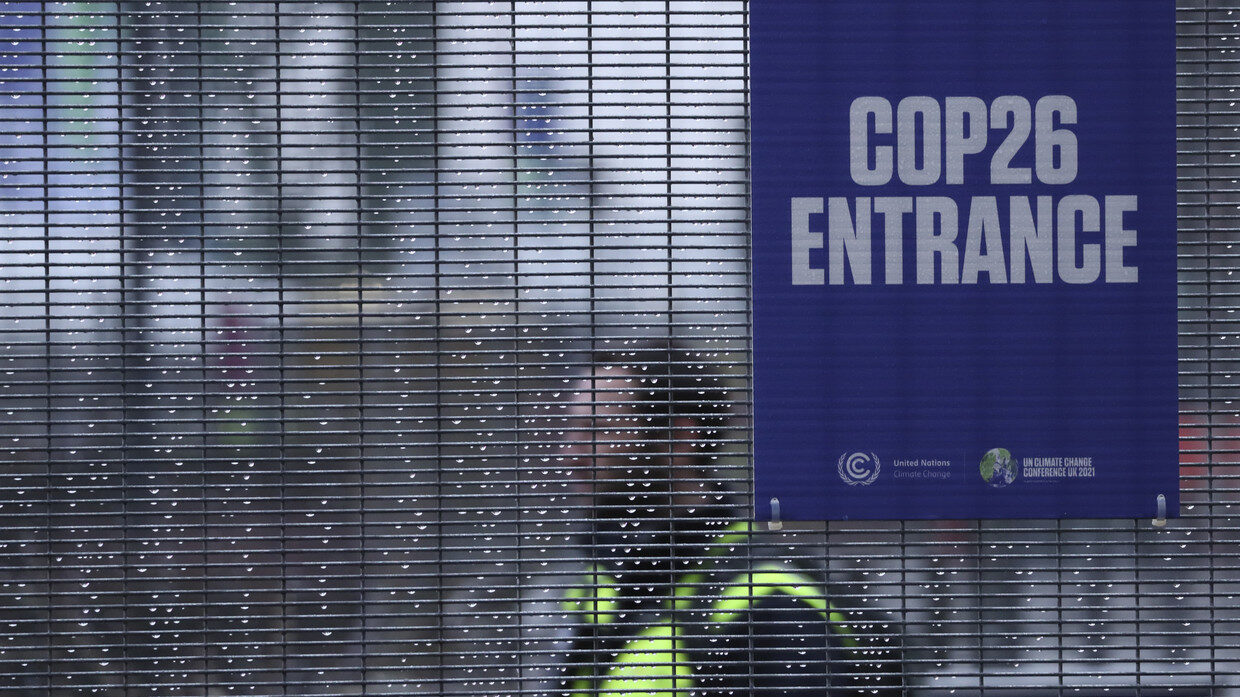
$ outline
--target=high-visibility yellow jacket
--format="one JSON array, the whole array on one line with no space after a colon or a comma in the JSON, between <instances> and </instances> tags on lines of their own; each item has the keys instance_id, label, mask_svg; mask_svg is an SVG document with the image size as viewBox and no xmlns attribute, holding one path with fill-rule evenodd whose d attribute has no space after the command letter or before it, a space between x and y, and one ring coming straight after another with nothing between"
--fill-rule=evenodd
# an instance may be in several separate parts
<instances>
[{"instance_id":1,"label":"high-visibility yellow jacket","mask_svg":"<svg viewBox=\"0 0 1240 697\"><path fill-rule=\"evenodd\" d=\"M769 694L902 695L898 633L833 606L822 584L811 575L781 564L763 563L739 572L708 563L722 558L748 536L748 525L740 522L713 541L700 567L680 574L667 592L634 603L613 574L603 567L593 567L567 595L563 607L576 621L576 639L564 680L564 694L574 697L662 697L731 693L763 696Z\"/></svg>"}]
</instances>

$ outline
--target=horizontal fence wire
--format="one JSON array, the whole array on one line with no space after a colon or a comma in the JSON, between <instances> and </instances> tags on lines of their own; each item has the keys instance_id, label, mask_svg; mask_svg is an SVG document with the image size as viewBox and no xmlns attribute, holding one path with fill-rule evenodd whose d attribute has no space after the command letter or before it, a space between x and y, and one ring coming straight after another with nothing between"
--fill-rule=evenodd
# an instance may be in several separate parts
<instances>
[{"instance_id":1,"label":"horizontal fence wire","mask_svg":"<svg viewBox=\"0 0 1240 697\"><path fill-rule=\"evenodd\" d=\"M708 560L695 546L641 546L641 531L684 520L714 534L748 518L752 503L747 10L742 0L0 2L0 693L19 695L555 695L571 671L606 672L617 644L569 639L599 611L572 598L605 591L587 561L636 569L694 568ZM835 522L733 537L707 557L724 577L776 563L808 571L852 618L856 634L902 647L897 690L914 695L1240 695L1240 448L1238 296L1240 135L1240 6L1213 0L1177 1L1180 479L1183 516L1158 529L1145 520ZM716 397L662 400L665 409L720 421L711 435L677 430L659 413L644 421L606 418L610 395L581 377L673 338L684 350L666 371L710 376ZM716 660L742 692L773 672L825 687L822 676L748 647ZM645 606L712 603L719 589L680 580L648 593ZM713 447L689 473L580 455L578 444L651 462ZM717 640L716 627L687 622L677 627L686 642ZM775 633L797 648L798 620L777 615ZM602 508L589 492L639 492ZM606 537L637 519L630 547ZM617 623L618 639L634 639L640 627ZM858 664L862 681L880 669Z\"/></svg>"}]
</instances>

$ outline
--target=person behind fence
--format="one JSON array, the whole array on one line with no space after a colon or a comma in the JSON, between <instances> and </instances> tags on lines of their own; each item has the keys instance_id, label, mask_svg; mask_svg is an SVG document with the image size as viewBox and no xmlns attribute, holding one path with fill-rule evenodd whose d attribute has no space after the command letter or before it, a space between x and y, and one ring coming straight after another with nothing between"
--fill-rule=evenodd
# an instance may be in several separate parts
<instances>
[{"instance_id":1,"label":"person behind fence","mask_svg":"<svg viewBox=\"0 0 1240 697\"><path fill-rule=\"evenodd\" d=\"M562 608L573 622L572 638L558 688L562 695L656 696L722 694L774 695L779 694L901 694L900 655L894 631L833 603L819 573L784 565L742 518L748 511L719 473L726 470L717 464L734 407L723 376L710 367L711 356L671 342L647 342L600 353L571 392L560 454L572 471L589 523L582 545L588 568L566 593Z\"/></svg>"}]
</instances>

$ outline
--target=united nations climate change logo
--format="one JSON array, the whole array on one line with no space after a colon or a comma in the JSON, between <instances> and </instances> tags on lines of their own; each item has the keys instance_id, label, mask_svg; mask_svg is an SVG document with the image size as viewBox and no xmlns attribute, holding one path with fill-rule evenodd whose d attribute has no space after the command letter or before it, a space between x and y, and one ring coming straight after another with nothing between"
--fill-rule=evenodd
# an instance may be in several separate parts
<instances>
[{"instance_id":1,"label":"united nations climate change logo","mask_svg":"<svg viewBox=\"0 0 1240 697\"><path fill-rule=\"evenodd\" d=\"M875 481L879 473L881 465L878 457L874 453L855 452L846 453L839 458L837 468L840 477L847 485L868 485Z\"/></svg>"},{"instance_id":2,"label":"united nations climate change logo","mask_svg":"<svg viewBox=\"0 0 1240 697\"><path fill-rule=\"evenodd\" d=\"M1015 481L1017 475L1016 464L1008 450L1003 448L996 448L988 451L981 460L980 471L982 478L991 485L997 488L1005 487Z\"/></svg>"}]
</instances>

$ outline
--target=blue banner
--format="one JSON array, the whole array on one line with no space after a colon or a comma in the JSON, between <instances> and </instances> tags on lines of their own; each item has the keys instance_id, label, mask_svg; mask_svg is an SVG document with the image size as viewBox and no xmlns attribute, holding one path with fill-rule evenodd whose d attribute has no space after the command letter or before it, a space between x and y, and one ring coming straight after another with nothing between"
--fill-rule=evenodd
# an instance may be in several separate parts
<instances>
[{"instance_id":1,"label":"blue banner","mask_svg":"<svg viewBox=\"0 0 1240 697\"><path fill-rule=\"evenodd\" d=\"M971 518L1153 517L1161 494L1172 517L1178 513L1174 8L1169 0L1012 1L796 0L751 3L756 517L768 520L774 498L784 520Z\"/></svg>"}]
</instances>

